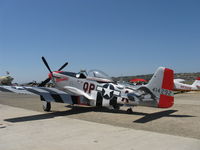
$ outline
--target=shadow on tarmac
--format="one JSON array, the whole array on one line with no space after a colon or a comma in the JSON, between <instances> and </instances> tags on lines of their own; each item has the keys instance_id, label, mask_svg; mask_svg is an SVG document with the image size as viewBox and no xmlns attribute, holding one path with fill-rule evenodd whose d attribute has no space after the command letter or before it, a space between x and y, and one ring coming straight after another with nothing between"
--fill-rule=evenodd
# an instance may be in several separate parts
<instances>
[{"instance_id":1,"label":"shadow on tarmac","mask_svg":"<svg viewBox=\"0 0 200 150\"><path fill-rule=\"evenodd\" d=\"M196 116L184 115L173 115L173 113L179 111L177 110L164 110L166 111L162 111L154 113L146 114L148 113L143 113L141 114L145 114L144 117L141 118L132 122L136 123L146 123L160 118L165 117L175 117L179 118L188 117L194 117ZM138 112L134 113L137 114L137 113Z\"/></svg>"},{"instance_id":2,"label":"shadow on tarmac","mask_svg":"<svg viewBox=\"0 0 200 150\"><path fill-rule=\"evenodd\" d=\"M39 120L50 119L56 117L62 116L66 116L83 113L92 112L99 112L114 113L118 113L123 114L127 113L127 112L123 110L119 110L115 111L105 108L89 107L72 106L70 110L64 111L57 111L53 112L53 111L48 113L36 115L28 116L13 118L5 119L4 121L15 123L19 122L34 121ZM175 117L179 118L186 117L194 117L196 116L184 115L173 115L173 113L179 111L177 110L165 110L163 111L162 111L154 113L147 113L137 112L133 112L130 114L126 114L129 115L136 115L143 116L143 117L137 120L133 121L133 123L146 123L154 120L159 119L163 117ZM66 106L69 107L71 106Z\"/></svg>"}]
</instances>

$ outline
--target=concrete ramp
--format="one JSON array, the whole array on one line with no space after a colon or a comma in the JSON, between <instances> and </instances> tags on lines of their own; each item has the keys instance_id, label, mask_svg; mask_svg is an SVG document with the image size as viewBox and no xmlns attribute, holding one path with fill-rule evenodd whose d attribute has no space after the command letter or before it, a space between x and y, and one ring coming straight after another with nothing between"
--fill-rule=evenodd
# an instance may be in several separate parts
<instances>
[{"instance_id":1,"label":"concrete ramp","mask_svg":"<svg viewBox=\"0 0 200 150\"><path fill-rule=\"evenodd\" d=\"M54 149L63 150L69 149L72 150L95 150L100 150L104 149L115 150L161 150L200 150L200 140L196 139L162 134L151 132L131 129L102 124L67 118L67 116L57 116L55 117L47 113L42 113L8 106L4 105L0 105L0 150L56 150Z\"/></svg>"}]
</instances>

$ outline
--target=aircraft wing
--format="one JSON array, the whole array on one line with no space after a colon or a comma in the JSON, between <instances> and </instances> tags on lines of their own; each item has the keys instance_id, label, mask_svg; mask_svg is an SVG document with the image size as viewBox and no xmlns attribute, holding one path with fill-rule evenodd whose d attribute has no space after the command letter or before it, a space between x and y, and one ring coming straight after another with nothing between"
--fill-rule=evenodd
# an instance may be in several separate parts
<instances>
[{"instance_id":1,"label":"aircraft wing","mask_svg":"<svg viewBox=\"0 0 200 150\"><path fill-rule=\"evenodd\" d=\"M21 94L26 94L37 95L41 96L41 100L44 100L48 102L57 102L64 103L73 104L72 97L73 96L67 93L62 91L55 88L39 87L34 87L18 86L0 86L0 91L3 92L9 92Z\"/></svg>"}]
</instances>

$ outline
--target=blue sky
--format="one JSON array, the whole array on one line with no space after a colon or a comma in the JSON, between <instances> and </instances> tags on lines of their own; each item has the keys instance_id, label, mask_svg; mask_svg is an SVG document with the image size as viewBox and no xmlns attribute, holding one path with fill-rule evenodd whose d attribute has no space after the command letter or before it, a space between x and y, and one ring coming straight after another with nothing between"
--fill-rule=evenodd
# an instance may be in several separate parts
<instances>
[{"instance_id":1,"label":"blue sky","mask_svg":"<svg viewBox=\"0 0 200 150\"><path fill-rule=\"evenodd\" d=\"M53 70L57 70L64 62L69 61L69 66L64 70L77 72L81 69L100 69L112 76L145 74L154 72L157 67L162 66L172 68L176 72L200 72L200 1L198 0L100 0L0 0L0 75L4 75L8 70L14 78L16 82L25 82L35 80L42 80L47 77L48 71L41 60L41 56L45 56Z\"/></svg>"}]
</instances>

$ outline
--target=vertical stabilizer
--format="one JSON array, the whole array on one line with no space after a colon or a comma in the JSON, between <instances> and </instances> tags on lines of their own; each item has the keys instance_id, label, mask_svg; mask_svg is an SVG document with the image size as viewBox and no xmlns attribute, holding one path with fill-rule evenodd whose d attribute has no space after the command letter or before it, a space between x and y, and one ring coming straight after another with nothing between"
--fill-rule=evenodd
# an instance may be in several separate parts
<instances>
[{"instance_id":1,"label":"vertical stabilizer","mask_svg":"<svg viewBox=\"0 0 200 150\"><path fill-rule=\"evenodd\" d=\"M192 85L193 86L199 88L200 88L200 77L196 78L196 79Z\"/></svg>"},{"instance_id":2,"label":"vertical stabilizer","mask_svg":"<svg viewBox=\"0 0 200 150\"><path fill-rule=\"evenodd\" d=\"M174 102L173 91L172 92L174 85L173 81L174 77L174 73L173 70L167 68L161 67L159 67L156 71L151 79L147 85L147 89L148 87L157 98L157 107L162 108L168 108L172 106Z\"/></svg>"}]
</instances>

